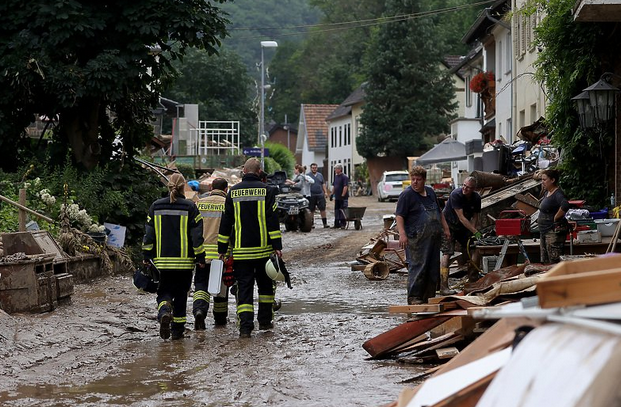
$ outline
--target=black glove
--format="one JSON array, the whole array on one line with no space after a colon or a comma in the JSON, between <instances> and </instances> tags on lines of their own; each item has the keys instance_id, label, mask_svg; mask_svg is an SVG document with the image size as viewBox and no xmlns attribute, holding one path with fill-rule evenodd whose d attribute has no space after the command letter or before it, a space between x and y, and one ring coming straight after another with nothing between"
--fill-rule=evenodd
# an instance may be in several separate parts
<instances>
[{"instance_id":1,"label":"black glove","mask_svg":"<svg viewBox=\"0 0 621 407\"><path fill-rule=\"evenodd\" d=\"M225 261L224 265L225 269L223 274L222 281L223 282L225 286L229 287L233 285L235 281L234 275L233 272L233 259L234 258L230 257Z\"/></svg>"}]
</instances>

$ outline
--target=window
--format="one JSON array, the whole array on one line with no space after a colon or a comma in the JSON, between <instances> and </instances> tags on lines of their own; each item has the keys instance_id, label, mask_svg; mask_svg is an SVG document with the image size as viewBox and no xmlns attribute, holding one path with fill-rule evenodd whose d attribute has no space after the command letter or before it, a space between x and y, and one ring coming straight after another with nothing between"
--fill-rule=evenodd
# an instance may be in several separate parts
<instances>
[{"instance_id":1,"label":"window","mask_svg":"<svg viewBox=\"0 0 621 407\"><path fill-rule=\"evenodd\" d=\"M502 78L500 74L504 72L503 69L503 59L504 58L500 57L497 60L497 67L496 71L498 74L496 80L501 80ZM502 56L503 44L502 40L501 39L498 43L497 55Z\"/></svg>"},{"instance_id":2,"label":"window","mask_svg":"<svg viewBox=\"0 0 621 407\"><path fill-rule=\"evenodd\" d=\"M511 72L512 68L512 62L511 41L511 34L510 32L506 34L505 47L505 57L506 73L507 73Z\"/></svg>"},{"instance_id":3,"label":"window","mask_svg":"<svg viewBox=\"0 0 621 407\"><path fill-rule=\"evenodd\" d=\"M506 122L506 134L507 134L506 138L509 143L512 143L513 141L512 125L512 121L510 117Z\"/></svg>"},{"instance_id":4,"label":"window","mask_svg":"<svg viewBox=\"0 0 621 407\"><path fill-rule=\"evenodd\" d=\"M338 145L340 148L343 144L343 127L341 126L339 126L338 131Z\"/></svg>"},{"instance_id":5,"label":"window","mask_svg":"<svg viewBox=\"0 0 621 407\"><path fill-rule=\"evenodd\" d=\"M346 126L347 138L347 145L351 145L351 125L349 122Z\"/></svg>"},{"instance_id":6,"label":"window","mask_svg":"<svg viewBox=\"0 0 621 407\"><path fill-rule=\"evenodd\" d=\"M472 105L472 92L470 88L470 82L471 78L469 74L465 79L466 102L466 106L469 107L473 106Z\"/></svg>"},{"instance_id":7,"label":"window","mask_svg":"<svg viewBox=\"0 0 621 407\"><path fill-rule=\"evenodd\" d=\"M530 106L530 123L533 123L538 119L537 114L537 104L535 103Z\"/></svg>"},{"instance_id":8,"label":"window","mask_svg":"<svg viewBox=\"0 0 621 407\"><path fill-rule=\"evenodd\" d=\"M525 125L525 110L521 110L519 113L519 120L518 124L520 128L524 127Z\"/></svg>"}]
</instances>

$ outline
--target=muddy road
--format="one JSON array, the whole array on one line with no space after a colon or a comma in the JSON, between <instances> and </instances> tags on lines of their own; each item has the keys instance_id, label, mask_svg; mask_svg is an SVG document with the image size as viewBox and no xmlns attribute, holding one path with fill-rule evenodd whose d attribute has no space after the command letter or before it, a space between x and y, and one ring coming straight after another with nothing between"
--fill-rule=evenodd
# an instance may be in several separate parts
<instances>
[{"instance_id":1,"label":"muddy road","mask_svg":"<svg viewBox=\"0 0 621 407\"><path fill-rule=\"evenodd\" d=\"M360 271L351 271L347 263L354 260L358 250L382 229L382 215L393 212L395 203L379 203L372 197L354 197L349 206L366 206L362 231L315 228L311 233L283 232L284 258L292 275L293 290L279 284L276 296L283 301L283 307L276 313L273 331L254 331L251 339L239 339L235 323L233 298L229 303L229 325L215 328L210 308L206 331L195 332L190 311L185 339L178 341L162 340L159 336L154 295L136 293L129 274L104 278L77 286L71 303L46 314L0 315L0 406L281 406L380 406L395 400L405 385L400 382L417 374L421 367L397 364L389 361L371 361L361 346L363 342L403 322L406 317L387 313L388 305L405 303L406 275L393 274L385 281L368 281ZM192 306L188 297L188 312Z\"/></svg>"}]
</instances>

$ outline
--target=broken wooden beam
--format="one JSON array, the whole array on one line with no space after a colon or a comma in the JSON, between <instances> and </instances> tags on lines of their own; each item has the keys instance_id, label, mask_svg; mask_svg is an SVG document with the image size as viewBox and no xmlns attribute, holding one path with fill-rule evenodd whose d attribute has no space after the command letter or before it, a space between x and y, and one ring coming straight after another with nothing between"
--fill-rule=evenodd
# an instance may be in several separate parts
<instances>
[{"instance_id":1,"label":"broken wooden beam","mask_svg":"<svg viewBox=\"0 0 621 407\"><path fill-rule=\"evenodd\" d=\"M392 329L366 341L362 346L373 358L378 358L384 356L392 349L434 328L447 321L451 317L439 317L435 318L429 318L413 321L406 322Z\"/></svg>"}]
</instances>

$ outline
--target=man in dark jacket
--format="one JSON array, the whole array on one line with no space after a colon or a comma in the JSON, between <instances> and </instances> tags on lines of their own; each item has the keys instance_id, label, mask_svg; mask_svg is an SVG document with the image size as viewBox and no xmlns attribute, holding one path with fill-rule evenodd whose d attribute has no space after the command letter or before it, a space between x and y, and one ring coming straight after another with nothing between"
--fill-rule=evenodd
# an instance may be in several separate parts
<instances>
[{"instance_id":1,"label":"man in dark jacket","mask_svg":"<svg viewBox=\"0 0 621 407\"><path fill-rule=\"evenodd\" d=\"M259 160L251 158L244 164L242 181L230 188L225 201L225 209L220 226L218 240L218 252L222 260L227 252L229 243L232 243L232 249L234 276L238 284L237 299L237 312L241 338L249 338L254 327L254 283L256 279L259 295L259 303L257 317L260 330L273 329L273 314L274 292L273 282L266 274L265 267L270 255L275 252L281 258L282 243L280 227L276 211L275 189L269 188L260 180L261 166Z\"/></svg>"},{"instance_id":2,"label":"man in dark jacket","mask_svg":"<svg viewBox=\"0 0 621 407\"><path fill-rule=\"evenodd\" d=\"M349 179L347 175L343 173L343 168L341 164L337 164L334 168L335 174L333 185L333 192L335 204L335 221L334 228L345 228L347 223L345 211L348 209L349 187Z\"/></svg>"},{"instance_id":3,"label":"man in dark jacket","mask_svg":"<svg viewBox=\"0 0 621 407\"><path fill-rule=\"evenodd\" d=\"M193 270L196 262L199 267L205 268L205 254L203 244L203 222L202 217L194 202L184 198L184 192L185 180L181 174L175 172L168 181L169 196L155 201L150 207L146 225L142 248L145 265L152 263L160 270L160 283L157 290L158 320L160 324L160 336L164 339L168 339L172 335L173 340L182 339L185 330L187 299L192 281Z\"/></svg>"}]
</instances>

